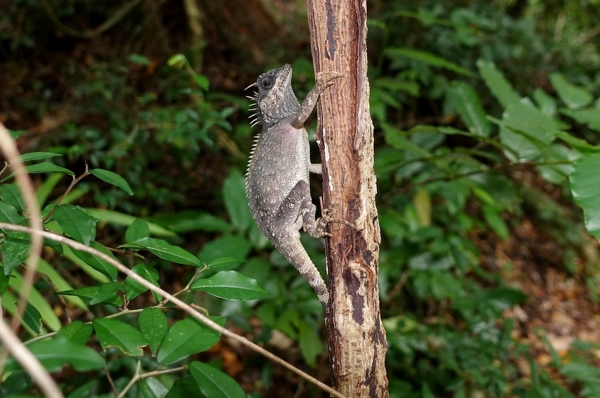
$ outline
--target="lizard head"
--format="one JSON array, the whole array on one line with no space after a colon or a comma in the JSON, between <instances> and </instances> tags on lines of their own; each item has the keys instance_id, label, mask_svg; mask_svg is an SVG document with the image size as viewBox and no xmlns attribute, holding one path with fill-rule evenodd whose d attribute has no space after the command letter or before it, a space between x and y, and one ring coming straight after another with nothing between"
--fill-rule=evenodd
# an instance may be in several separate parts
<instances>
[{"instance_id":1,"label":"lizard head","mask_svg":"<svg viewBox=\"0 0 600 398\"><path fill-rule=\"evenodd\" d=\"M257 87L258 91L254 96L247 97L255 101L255 109L256 113L252 115L253 119L250 125L262 124L263 128L267 128L282 119L295 114L299 111L300 106L296 98L291 85L292 71L291 65L287 64L280 68L272 70L262 74L258 77L257 81L248 87Z\"/></svg>"}]
</instances>

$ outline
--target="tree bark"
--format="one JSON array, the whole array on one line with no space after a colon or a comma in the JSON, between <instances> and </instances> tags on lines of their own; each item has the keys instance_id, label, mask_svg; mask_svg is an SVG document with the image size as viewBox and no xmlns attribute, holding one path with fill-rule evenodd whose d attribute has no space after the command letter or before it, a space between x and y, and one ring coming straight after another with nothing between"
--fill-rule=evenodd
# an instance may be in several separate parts
<instances>
[{"instance_id":1,"label":"tree bark","mask_svg":"<svg viewBox=\"0 0 600 398\"><path fill-rule=\"evenodd\" d=\"M348 397L389 397L385 363L387 344L379 310L378 269L380 234L375 198L376 182L373 166L374 162L373 128L369 108L369 85L367 77L366 28L366 0L307 0L308 15L315 72L334 71L342 73L342 77L322 94L318 107L319 120L318 139L323 165L323 207L330 210L330 216L335 219L342 219L354 224L355 228L339 223L332 223L329 227L332 235L327 241L326 251L330 305L326 315L326 324L334 388Z\"/></svg>"}]
</instances>

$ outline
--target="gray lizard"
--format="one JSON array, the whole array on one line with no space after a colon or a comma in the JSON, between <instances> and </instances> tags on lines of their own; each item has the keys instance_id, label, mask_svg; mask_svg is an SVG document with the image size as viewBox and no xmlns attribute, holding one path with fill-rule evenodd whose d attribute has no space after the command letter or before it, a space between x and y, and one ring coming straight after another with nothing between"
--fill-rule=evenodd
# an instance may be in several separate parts
<instances>
[{"instance_id":1,"label":"gray lizard","mask_svg":"<svg viewBox=\"0 0 600 398\"><path fill-rule=\"evenodd\" d=\"M311 199L309 183L309 172L321 173L321 164L310 164L308 134L303 125L312 112L319 96L341 74L332 72L318 74L315 87L311 90L301 105L296 98L291 85L292 70L289 64L280 68L266 72L258 77L257 82L248 87L257 87L257 93L249 98L255 101L254 108L255 112L251 125L262 124L262 132L256 137L250 157L246 178L246 190L252 215L260 230L312 286L324 308L327 308L329 296L326 284L301 243L299 231L301 227L311 236L319 238L327 235L324 230L327 221L322 218L315 219L316 208Z\"/></svg>"}]
</instances>

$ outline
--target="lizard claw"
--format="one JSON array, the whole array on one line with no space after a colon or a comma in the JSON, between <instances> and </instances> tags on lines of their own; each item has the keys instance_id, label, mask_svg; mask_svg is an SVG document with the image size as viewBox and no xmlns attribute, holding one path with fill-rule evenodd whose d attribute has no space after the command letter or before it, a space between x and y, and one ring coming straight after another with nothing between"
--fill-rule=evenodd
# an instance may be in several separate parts
<instances>
[{"instance_id":1,"label":"lizard claw","mask_svg":"<svg viewBox=\"0 0 600 398\"><path fill-rule=\"evenodd\" d=\"M327 72L321 72L317 73L316 78L316 85L321 92L326 88L334 84L335 84L335 80L344 76L342 73L337 72L333 71Z\"/></svg>"}]
</instances>

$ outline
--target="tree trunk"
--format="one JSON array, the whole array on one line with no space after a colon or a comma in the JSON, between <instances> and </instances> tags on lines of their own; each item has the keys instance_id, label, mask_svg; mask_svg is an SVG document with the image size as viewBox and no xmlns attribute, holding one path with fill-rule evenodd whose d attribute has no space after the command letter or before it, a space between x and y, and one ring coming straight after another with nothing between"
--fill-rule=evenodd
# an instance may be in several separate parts
<instances>
[{"instance_id":1,"label":"tree trunk","mask_svg":"<svg viewBox=\"0 0 600 398\"><path fill-rule=\"evenodd\" d=\"M331 235L326 249L330 305L326 320L330 357L334 388L348 397L389 397L385 364L387 344L380 316L378 285L378 265L380 234L375 198L376 184L374 169L373 127L369 111L369 86L367 75L366 32L366 0L307 0L308 15L315 72L332 71L341 72L344 76L324 92L319 103L319 144L324 165L323 176L323 207L330 210L330 216L335 219L342 219L354 224L355 228L339 223L331 223L330 228Z\"/></svg>"}]
</instances>

